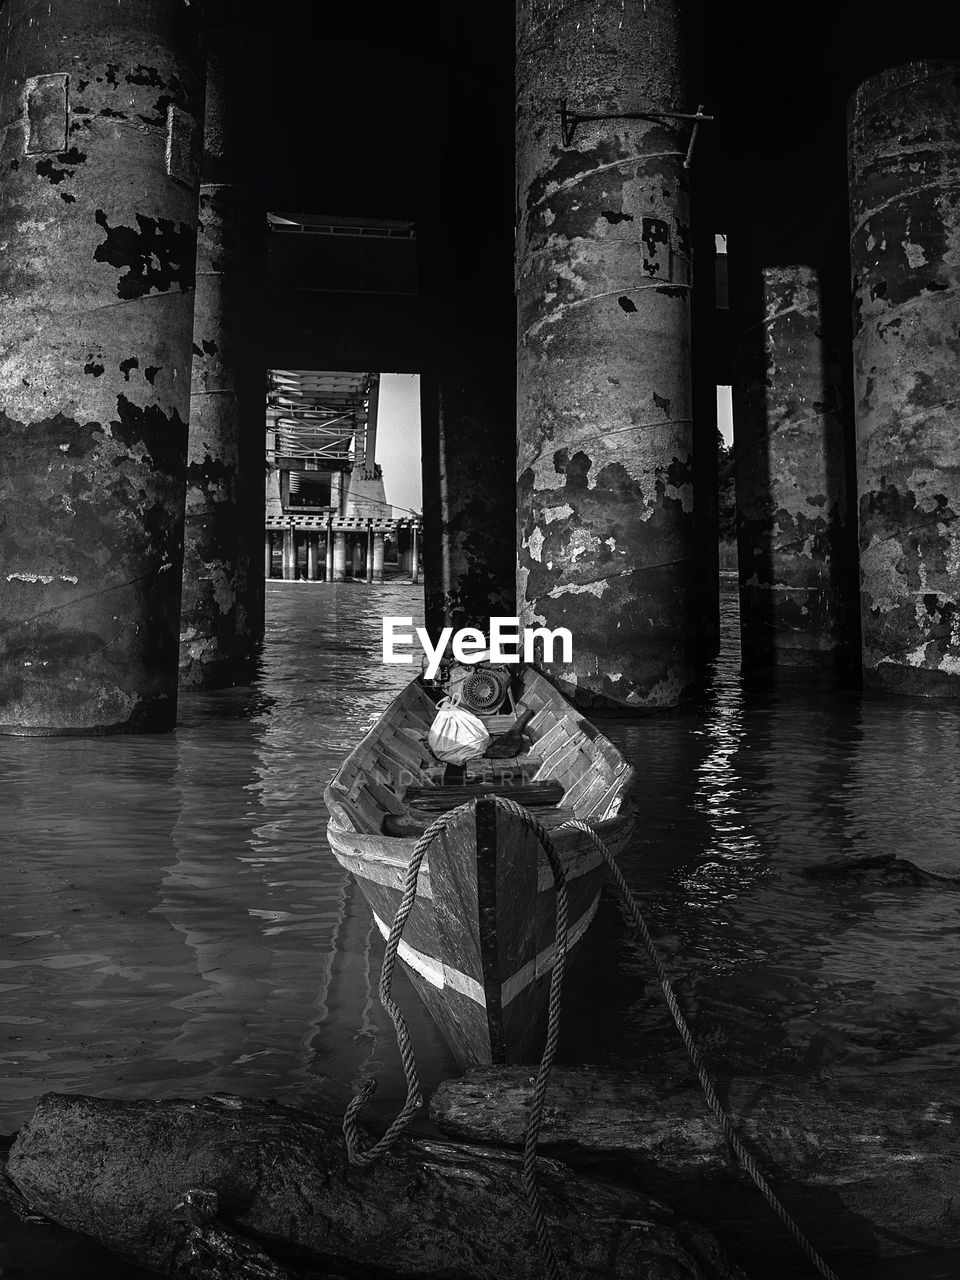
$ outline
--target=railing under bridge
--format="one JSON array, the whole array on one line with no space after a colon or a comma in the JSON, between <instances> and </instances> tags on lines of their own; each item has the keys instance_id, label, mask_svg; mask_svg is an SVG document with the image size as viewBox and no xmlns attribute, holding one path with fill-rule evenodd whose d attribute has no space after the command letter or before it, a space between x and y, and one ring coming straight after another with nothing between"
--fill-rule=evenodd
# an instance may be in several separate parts
<instances>
[{"instance_id":1,"label":"railing under bridge","mask_svg":"<svg viewBox=\"0 0 960 1280\"><path fill-rule=\"evenodd\" d=\"M264 570L267 578L278 576L285 580L340 582L349 580L379 583L390 577L417 583L419 578L420 521L415 519L345 516L305 512L268 517L265 522ZM280 564L275 567L278 550Z\"/></svg>"}]
</instances>

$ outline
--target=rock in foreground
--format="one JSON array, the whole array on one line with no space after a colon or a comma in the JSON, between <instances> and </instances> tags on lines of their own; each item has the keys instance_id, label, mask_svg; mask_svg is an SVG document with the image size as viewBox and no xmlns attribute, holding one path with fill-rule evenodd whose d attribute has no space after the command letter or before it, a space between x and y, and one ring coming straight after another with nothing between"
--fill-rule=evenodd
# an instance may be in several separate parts
<instances>
[{"instance_id":1,"label":"rock in foreground","mask_svg":"<svg viewBox=\"0 0 960 1280\"><path fill-rule=\"evenodd\" d=\"M889 1078L828 1085L795 1083L793 1087L744 1080L729 1088L728 1107L741 1137L782 1202L815 1247L833 1263L960 1245L960 1086L922 1078L899 1084ZM782 1266L802 1255L732 1154L697 1085L674 1085L627 1072L556 1068L550 1078L540 1149L585 1174L603 1174L666 1199L677 1211L706 1226L745 1266ZM493 1066L441 1084L431 1103L431 1116L444 1132L461 1140L522 1144L532 1086L530 1069Z\"/></svg>"},{"instance_id":2,"label":"rock in foreground","mask_svg":"<svg viewBox=\"0 0 960 1280\"><path fill-rule=\"evenodd\" d=\"M29 1204L58 1222L90 1235L122 1255L170 1275L181 1274L184 1240L192 1227L185 1206L208 1197L218 1224L261 1247L272 1259L293 1269L334 1271L343 1276L414 1276L424 1280L540 1280L541 1268L520 1185L520 1161L514 1154L452 1143L407 1139L369 1170L348 1165L338 1119L268 1103L222 1097L193 1102L129 1102L48 1093L19 1134L10 1153L7 1172ZM641 1194L578 1175L551 1161L541 1161L538 1174L557 1252L569 1276L656 1280L733 1280L740 1275L706 1231L682 1222L665 1206Z\"/></svg>"}]
</instances>

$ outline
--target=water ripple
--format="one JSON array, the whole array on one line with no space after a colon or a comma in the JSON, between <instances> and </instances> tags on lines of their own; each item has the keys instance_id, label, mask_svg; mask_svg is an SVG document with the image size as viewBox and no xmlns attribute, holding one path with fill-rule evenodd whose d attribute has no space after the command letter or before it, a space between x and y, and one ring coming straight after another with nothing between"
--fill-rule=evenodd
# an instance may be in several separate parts
<instances>
[{"instance_id":1,"label":"water ripple","mask_svg":"<svg viewBox=\"0 0 960 1280\"><path fill-rule=\"evenodd\" d=\"M299 588L273 582L268 589L269 632L262 673L255 687L183 696L176 734L102 739L0 739L0 813L6 848L0 916L0 1130L16 1127L47 1088L135 1097L233 1091L310 1106L325 1095L330 1077L345 1091L370 1070L383 1078L374 1109L391 1112L404 1088L390 1024L375 995L383 944L363 900L326 845L322 787L409 674L410 668L379 663L382 614L423 615L420 593L404 586ZM712 1068L720 1075L845 1074L957 1070L960 1045L960 893L949 889L829 884L805 878L803 869L830 858L892 852L934 872L960 873L960 712L951 706L865 698L809 681L764 691L745 685L738 670L736 597L725 593L725 647L701 707L608 729L639 770L643 818L623 862ZM617 904L608 897L565 991L563 1057L681 1073L684 1054L647 961ZM456 1067L402 976L396 979L428 1090Z\"/></svg>"}]
</instances>

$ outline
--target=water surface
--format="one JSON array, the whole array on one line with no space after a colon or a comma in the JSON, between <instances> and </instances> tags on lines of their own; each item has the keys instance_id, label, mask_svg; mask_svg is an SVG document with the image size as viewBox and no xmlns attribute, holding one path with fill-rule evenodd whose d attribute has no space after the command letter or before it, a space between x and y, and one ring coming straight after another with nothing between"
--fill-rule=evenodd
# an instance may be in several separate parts
<instances>
[{"instance_id":1,"label":"water surface","mask_svg":"<svg viewBox=\"0 0 960 1280\"><path fill-rule=\"evenodd\" d=\"M374 1113L395 1110L404 1088L391 1025L375 997L382 943L360 895L325 845L324 783L412 670L380 663L382 615L422 616L422 594L414 587L270 582L267 586L268 633L261 676L254 688L183 696L176 734L94 739L0 739L0 829L4 850L0 912L0 1131L14 1131L48 1089L137 1098L234 1092L308 1106L343 1097L369 1072L381 1077ZM960 707L901 699L871 699L806 680L751 690L739 676L735 594L724 593L725 647L702 706L674 714L603 726L638 767L643 818L621 866L634 886L707 1057L719 1079L956 1076L960 1057L960 891L936 888L826 884L806 879L803 869L830 859L893 852L928 870L960 875ZM643 954L610 897L568 982L561 1056L674 1074L685 1070L683 1051ZM454 1061L401 975L397 977L426 1089L456 1072ZM907 1275L892 1263L856 1275Z\"/></svg>"}]
</instances>

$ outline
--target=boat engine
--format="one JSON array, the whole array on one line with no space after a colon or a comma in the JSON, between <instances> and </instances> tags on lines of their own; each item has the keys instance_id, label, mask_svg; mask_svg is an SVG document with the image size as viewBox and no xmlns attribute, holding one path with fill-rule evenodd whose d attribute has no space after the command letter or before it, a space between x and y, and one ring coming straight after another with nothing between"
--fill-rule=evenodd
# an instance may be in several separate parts
<instances>
[{"instance_id":1,"label":"boat engine","mask_svg":"<svg viewBox=\"0 0 960 1280\"><path fill-rule=\"evenodd\" d=\"M497 713L501 708L506 698L511 678L505 670L495 667L472 668L461 685L461 705L476 714L487 715Z\"/></svg>"}]
</instances>

